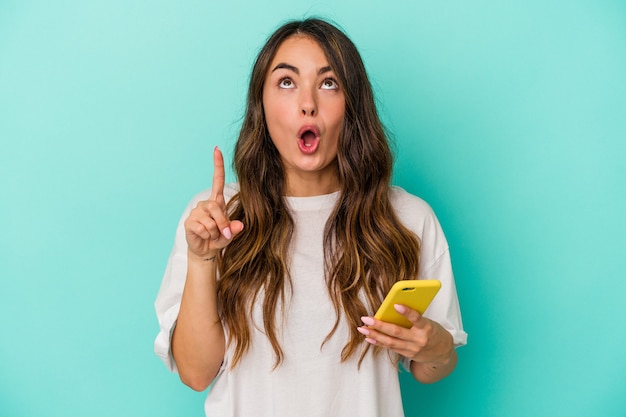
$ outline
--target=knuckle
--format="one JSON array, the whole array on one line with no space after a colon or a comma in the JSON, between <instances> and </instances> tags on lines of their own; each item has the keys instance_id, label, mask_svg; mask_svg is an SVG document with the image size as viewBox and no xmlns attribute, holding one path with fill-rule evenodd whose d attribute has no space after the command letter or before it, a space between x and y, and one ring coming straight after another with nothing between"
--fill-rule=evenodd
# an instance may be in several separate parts
<instances>
[{"instance_id":1,"label":"knuckle","mask_svg":"<svg viewBox=\"0 0 626 417\"><path fill-rule=\"evenodd\" d=\"M427 339L424 337L419 337L415 339L414 344L418 350L418 351L424 348L427 344Z\"/></svg>"},{"instance_id":2,"label":"knuckle","mask_svg":"<svg viewBox=\"0 0 626 417\"><path fill-rule=\"evenodd\" d=\"M434 328L431 322L427 322L423 327L424 332L428 334L430 334L433 332Z\"/></svg>"},{"instance_id":3,"label":"knuckle","mask_svg":"<svg viewBox=\"0 0 626 417\"><path fill-rule=\"evenodd\" d=\"M206 235L210 235L210 232L204 227L200 224L195 224L193 230L196 234L205 238L208 236Z\"/></svg>"},{"instance_id":4,"label":"knuckle","mask_svg":"<svg viewBox=\"0 0 626 417\"><path fill-rule=\"evenodd\" d=\"M397 350L400 346L398 342L396 340L392 339L387 343L387 347L392 350Z\"/></svg>"},{"instance_id":5,"label":"knuckle","mask_svg":"<svg viewBox=\"0 0 626 417\"><path fill-rule=\"evenodd\" d=\"M219 208L218 203L214 200L207 200L204 205L205 211L211 211L216 209L214 208Z\"/></svg>"},{"instance_id":6,"label":"knuckle","mask_svg":"<svg viewBox=\"0 0 626 417\"><path fill-rule=\"evenodd\" d=\"M191 217L190 217L185 221L184 226L186 230L195 233L197 233L199 226L198 228L199 225L197 221Z\"/></svg>"},{"instance_id":7,"label":"knuckle","mask_svg":"<svg viewBox=\"0 0 626 417\"><path fill-rule=\"evenodd\" d=\"M407 317L410 321L415 322L419 320L420 320L421 317L420 314L413 310L410 310L408 314L407 313Z\"/></svg>"},{"instance_id":8,"label":"knuckle","mask_svg":"<svg viewBox=\"0 0 626 417\"><path fill-rule=\"evenodd\" d=\"M397 338L401 336L402 332L403 329L398 326L394 326L393 328L392 326L389 332L389 335L394 337Z\"/></svg>"}]
</instances>

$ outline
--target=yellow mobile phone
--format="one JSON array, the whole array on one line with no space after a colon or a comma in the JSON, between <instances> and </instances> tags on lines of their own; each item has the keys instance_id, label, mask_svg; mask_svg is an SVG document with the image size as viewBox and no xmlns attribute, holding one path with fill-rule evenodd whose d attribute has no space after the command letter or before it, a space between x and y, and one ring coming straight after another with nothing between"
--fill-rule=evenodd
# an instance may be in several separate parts
<instances>
[{"instance_id":1,"label":"yellow mobile phone","mask_svg":"<svg viewBox=\"0 0 626 417\"><path fill-rule=\"evenodd\" d=\"M441 287L441 282L437 280L403 280L395 283L392 287L379 308L374 317L382 321L396 324L406 328L412 327L412 323L394 309L394 304L402 304L423 314Z\"/></svg>"}]
</instances>

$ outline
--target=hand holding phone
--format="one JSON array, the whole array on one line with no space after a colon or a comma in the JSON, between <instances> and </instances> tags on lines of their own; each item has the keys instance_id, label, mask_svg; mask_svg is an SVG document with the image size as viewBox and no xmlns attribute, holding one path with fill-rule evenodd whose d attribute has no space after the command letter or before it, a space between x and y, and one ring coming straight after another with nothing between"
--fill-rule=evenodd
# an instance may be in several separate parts
<instances>
[{"instance_id":1,"label":"hand holding phone","mask_svg":"<svg viewBox=\"0 0 626 417\"><path fill-rule=\"evenodd\" d=\"M382 321L396 324L406 328L412 328L412 323L402 315L395 310L394 304L401 304L416 311L422 315L438 292L441 287L441 282L437 280L403 280L395 283L392 287L379 308L374 317Z\"/></svg>"}]
</instances>

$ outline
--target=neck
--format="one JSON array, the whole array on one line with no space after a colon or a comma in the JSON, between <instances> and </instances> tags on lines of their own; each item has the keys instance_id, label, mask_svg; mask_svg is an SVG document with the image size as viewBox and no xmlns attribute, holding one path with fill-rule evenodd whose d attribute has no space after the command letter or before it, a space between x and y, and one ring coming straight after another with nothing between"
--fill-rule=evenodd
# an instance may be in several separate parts
<instances>
[{"instance_id":1,"label":"neck","mask_svg":"<svg viewBox=\"0 0 626 417\"><path fill-rule=\"evenodd\" d=\"M319 173L300 173L286 172L285 196L302 197L308 197L329 194L340 190L338 178L336 172L323 174Z\"/></svg>"}]
</instances>

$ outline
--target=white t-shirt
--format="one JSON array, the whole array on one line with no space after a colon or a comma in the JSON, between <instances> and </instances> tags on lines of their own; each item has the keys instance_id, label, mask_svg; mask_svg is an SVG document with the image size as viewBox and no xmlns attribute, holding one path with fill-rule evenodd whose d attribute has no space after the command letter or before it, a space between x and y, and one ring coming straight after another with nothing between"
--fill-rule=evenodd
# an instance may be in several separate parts
<instances>
[{"instance_id":1,"label":"white t-shirt","mask_svg":"<svg viewBox=\"0 0 626 417\"><path fill-rule=\"evenodd\" d=\"M291 274L293 289L285 305L284 320L277 330L285 361L273 371L275 357L272 347L263 332L262 308L263 293L253 307L250 350L233 370L229 368L233 351L227 350L222 367L205 401L206 416L233 417L357 416L362 417L392 417L404 415L401 398L397 368L386 354L373 355L370 351L358 369L359 352L342 364L340 357L350 333L346 323L343 319L333 337L322 347L322 343L334 325L336 314L329 296L323 269L323 235L326 222L337 201L339 193L312 197L286 197L295 226L293 240ZM390 194L392 204L401 222L421 238L419 279L439 279L442 283L442 288L424 315L439 323L452 334L456 347L465 344L467 335L463 330L458 300L452 272L447 242L432 209L422 200L396 187L392 187ZM210 198L209 190L199 193L190 203L179 222L174 246L155 305L161 330L155 341L155 350L171 371L176 371L170 348L170 337L177 318L186 274L187 248L183 223L198 202ZM237 191L236 184L225 187L225 199L231 198Z\"/></svg>"}]
</instances>

